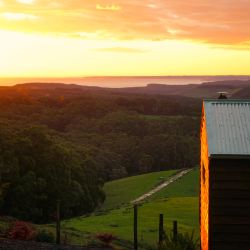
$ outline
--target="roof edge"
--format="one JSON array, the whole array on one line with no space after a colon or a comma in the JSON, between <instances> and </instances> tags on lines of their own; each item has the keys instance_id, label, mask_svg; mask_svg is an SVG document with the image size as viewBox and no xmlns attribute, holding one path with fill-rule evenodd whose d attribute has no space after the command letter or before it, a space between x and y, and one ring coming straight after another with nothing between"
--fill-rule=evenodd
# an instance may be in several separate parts
<instances>
[{"instance_id":1,"label":"roof edge","mask_svg":"<svg viewBox=\"0 0 250 250\"><path fill-rule=\"evenodd\" d=\"M250 99L203 99L203 102L210 102L214 101L219 102L250 102Z\"/></svg>"},{"instance_id":2,"label":"roof edge","mask_svg":"<svg viewBox=\"0 0 250 250\"><path fill-rule=\"evenodd\" d=\"M250 155L236 154L210 154L209 157L211 159L250 159Z\"/></svg>"}]
</instances>

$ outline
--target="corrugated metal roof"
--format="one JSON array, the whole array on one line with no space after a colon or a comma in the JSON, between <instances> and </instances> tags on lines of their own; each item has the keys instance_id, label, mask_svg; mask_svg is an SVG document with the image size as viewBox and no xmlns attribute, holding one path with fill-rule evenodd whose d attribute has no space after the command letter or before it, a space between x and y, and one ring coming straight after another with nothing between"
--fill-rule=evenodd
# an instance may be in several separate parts
<instances>
[{"instance_id":1,"label":"corrugated metal roof","mask_svg":"<svg viewBox=\"0 0 250 250\"><path fill-rule=\"evenodd\" d=\"M239 156L250 156L250 100L221 100L204 100L204 111L205 119L207 130L208 146L209 156L213 157L226 155Z\"/></svg>"}]
</instances>

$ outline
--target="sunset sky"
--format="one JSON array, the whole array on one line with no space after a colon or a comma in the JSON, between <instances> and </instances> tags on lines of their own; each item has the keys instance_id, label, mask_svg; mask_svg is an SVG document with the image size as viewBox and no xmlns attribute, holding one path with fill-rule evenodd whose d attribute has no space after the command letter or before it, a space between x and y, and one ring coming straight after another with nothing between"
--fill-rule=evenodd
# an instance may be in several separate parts
<instances>
[{"instance_id":1,"label":"sunset sky","mask_svg":"<svg viewBox=\"0 0 250 250\"><path fill-rule=\"evenodd\" d=\"M244 0L114 0L110 1L106 0L0 0L0 77L58 77L118 75L198 75L250 75L250 0Z\"/></svg>"}]
</instances>

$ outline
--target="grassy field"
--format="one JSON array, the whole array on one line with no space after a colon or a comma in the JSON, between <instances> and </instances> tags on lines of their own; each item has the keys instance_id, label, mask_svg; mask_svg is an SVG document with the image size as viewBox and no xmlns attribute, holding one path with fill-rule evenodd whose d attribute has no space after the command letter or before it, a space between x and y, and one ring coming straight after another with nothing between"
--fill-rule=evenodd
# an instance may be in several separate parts
<instances>
[{"instance_id":1,"label":"grassy field","mask_svg":"<svg viewBox=\"0 0 250 250\"><path fill-rule=\"evenodd\" d=\"M174 198L156 200L152 202L148 202L141 205L138 209L138 232L139 240L153 245L157 242L158 236L158 222L160 213L164 213L164 225L167 232L171 232L172 223L173 219L178 221L178 227L180 232L191 232L193 229L198 237L198 197L176 197ZM74 238L75 243L81 244L92 234L104 232L112 233L122 240L133 241L133 210L131 206L127 206L119 209L113 210L98 216L80 217L69 220L65 220L62 224L62 230L66 232L74 233L79 236ZM83 235L80 238L79 235Z\"/></svg>"},{"instance_id":2,"label":"grassy field","mask_svg":"<svg viewBox=\"0 0 250 250\"><path fill-rule=\"evenodd\" d=\"M133 208L128 202L132 199L146 192L162 180L159 178L163 176L167 178L176 172L174 171L166 171L127 178L110 182L105 185L107 200L102 209L90 216L86 217L79 217L68 220L62 221L62 229L63 233L67 233L72 243L85 244L90 241L96 233L108 232L113 234L126 243L126 247L132 244L133 236ZM164 213L164 226L168 234L171 230L173 220L178 220L178 232L187 232L191 233L194 229L196 237L199 237L198 206L199 174L198 169L195 169L177 181L161 191L139 206L138 211L138 232L139 242L145 242L151 245L155 245L158 238L158 222L160 213ZM54 231L54 225L47 225L46 228ZM115 207L120 207L116 209L110 209Z\"/></svg>"},{"instance_id":3,"label":"grassy field","mask_svg":"<svg viewBox=\"0 0 250 250\"><path fill-rule=\"evenodd\" d=\"M168 178L173 175L178 171L174 170L168 170L170 171L165 171L146 174L125 178L109 182L104 185L104 190L106 195L106 199L104 203L101 208L101 210L104 210L118 208L122 205L129 203L132 200L149 191L161 182L168 179Z\"/></svg>"},{"instance_id":4,"label":"grassy field","mask_svg":"<svg viewBox=\"0 0 250 250\"><path fill-rule=\"evenodd\" d=\"M132 246L133 234L133 208L129 203L129 201L148 191L165 179L177 172L175 170L154 173L131 177L110 182L105 185L105 190L107 197L106 202L100 210L89 216L78 217L62 221L61 225L62 233L62 243L64 240L65 235L67 235L67 242L74 244L86 245L94 240L96 233L111 233L118 237L117 245L124 249L128 249ZM171 232L173 219L178 221L178 231L183 233L187 232L190 233L194 230L196 238L199 238L198 204L199 182L199 174L198 167L180 179L154 195L148 200L141 204L138 209L138 232L139 244L144 243L152 246L155 245L158 239L158 229L159 213L164 214L164 227L167 233ZM45 229L54 233L55 231L55 224L38 226L39 229ZM4 229L7 225L5 221L0 221L0 231ZM140 245L140 249L148 249L141 247Z\"/></svg>"},{"instance_id":5,"label":"grassy field","mask_svg":"<svg viewBox=\"0 0 250 250\"><path fill-rule=\"evenodd\" d=\"M171 185L155 194L151 197L151 199L155 199L169 197L198 197L199 193L199 170L200 169L196 168L184 176L180 179L173 183Z\"/></svg>"}]
</instances>

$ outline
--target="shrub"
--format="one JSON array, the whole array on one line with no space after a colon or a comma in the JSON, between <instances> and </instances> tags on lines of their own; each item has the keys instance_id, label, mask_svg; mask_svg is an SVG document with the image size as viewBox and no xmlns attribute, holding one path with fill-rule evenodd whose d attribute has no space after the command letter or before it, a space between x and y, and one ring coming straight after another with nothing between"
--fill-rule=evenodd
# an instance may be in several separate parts
<instances>
[{"instance_id":1,"label":"shrub","mask_svg":"<svg viewBox=\"0 0 250 250\"><path fill-rule=\"evenodd\" d=\"M30 240L34 239L36 235L36 231L33 226L32 224L22 221L15 221L11 226L7 234L7 237L11 239L20 240Z\"/></svg>"},{"instance_id":2,"label":"shrub","mask_svg":"<svg viewBox=\"0 0 250 250\"><path fill-rule=\"evenodd\" d=\"M199 240L194 238L194 232L190 235L186 233L187 234L178 234L176 239L172 238L174 237L172 236L165 235L165 237L164 241L160 244L159 249L160 250L197 250L199 249L199 245L198 241Z\"/></svg>"},{"instance_id":3,"label":"shrub","mask_svg":"<svg viewBox=\"0 0 250 250\"><path fill-rule=\"evenodd\" d=\"M87 247L93 248L96 247L100 248L104 245L102 244L101 244L100 240L99 240L95 238L92 238L88 240L86 246Z\"/></svg>"},{"instance_id":4,"label":"shrub","mask_svg":"<svg viewBox=\"0 0 250 250\"><path fill-rule=\"evenodd\" d=\"M105 245L103 246L110 247L111 247L111 244L115 239L116 241L117 237L110 233L99 233L101 234L97 234L96 237L99 240Z\"/></svg>"},{"instance_id":5,"label":"shrub","mask_svg":"<svg viewBox=\"0 0 250 250\"><path fill-rule=\"evenodd\" d=\"M41 230L43 231L39 231L36 237L36 241L40 242L53 243L55 242L55 239L53 233L49 232L45 230Z\"/></svg>"}]
</instances>

